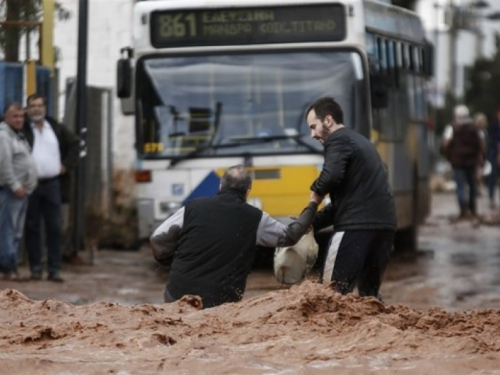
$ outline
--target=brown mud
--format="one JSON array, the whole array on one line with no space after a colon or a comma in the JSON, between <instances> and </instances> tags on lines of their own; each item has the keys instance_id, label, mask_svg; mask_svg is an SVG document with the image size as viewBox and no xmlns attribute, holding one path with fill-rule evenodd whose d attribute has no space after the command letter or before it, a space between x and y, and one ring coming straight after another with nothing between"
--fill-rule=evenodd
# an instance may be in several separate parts
<instances>
[{"instance_id":1,"label":"brown mud","mask_svg":"<svg viewBox=\"0 0 500 375\"><path fill-rule=\"evenodd\" d=\"M372 298L361 298L354 295L342 296L319 284L308 281L287 290L278 290L237 303L200 311L199 298L189 296L173 304L144 304L128 306L105 302L79 306L56 300L34 301L17 291L9 289L0 292L0 363L3 373L30 374L120 373L124 374L171 373L235 373L242 374L287 373L333 373L340 374L363 373L389 373L422 374L426 372L445 374L459 374L486 373L500 368L500 312L496 310L448 312L436 307L425 311L402 305L383 304Z\"/></svg>"}]
</instances>

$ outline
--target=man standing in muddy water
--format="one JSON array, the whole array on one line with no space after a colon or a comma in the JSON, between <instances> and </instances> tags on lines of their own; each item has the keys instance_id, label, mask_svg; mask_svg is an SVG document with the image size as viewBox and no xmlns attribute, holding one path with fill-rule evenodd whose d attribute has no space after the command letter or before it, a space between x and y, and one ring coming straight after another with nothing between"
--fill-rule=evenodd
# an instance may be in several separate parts
<instances>
[{"instance_id":1,"label":"man standing in muddy water","mask_svg":"<svg viewBox=\"0 0 500 375\"><path fill-rule=\"evenodd\" d=\"M197 295L201 297L204 309L229 302L238 302L243 296L246 285L246 280L253 263L257 245L268 247L289 246L294 245L310 227L315 217L318 205L313 201L305 208L299 218L287 225L273 219L266 213L246 202L251 189L252 182L250 174L241 164L227 169L221 180L219 193L213 197L194 199L161 224L154 232L151 238L154 258L164 265L173 255L173 261L164 296L166 302L172 302L186 295Z\"/></svg>"},{"instance_id":2,"label":"man standing in muddy water","mask_svg":"<svg viewBox=\"0 0 500 375\"><path fill-rule=\"evenodd\" d=\"M27 116L23 128L26 138L32 149L32 153L38 172L38 186L30 197L26 220L26 246L28 254L32 280L41 280L43 268L42 260L43 240L45 240L47 249L47 256L48 280L55 282L64 282L60 274L62 259L61 246L62 204L69 202L70 180L69 171L78 164L79 138L64 125L47 115L46 101L44 97L35 93L27 98ZM44 239L41 233L42 221L45 232Z\"/></svg>"},{"instance_id":3,"label":"man standing in muddy water","mask_svg":"<svg viewBox=\"0 0 500 375\"><path fill-rule=\"evenodd\" d=\"M331 201L323 209L319 211L313 224L315 232L333 224L334 232L329 245L322 273L323 283L332 285L335 290L343 294L351 293L357 284L359 296L374 296L380 299L379 290L390 252L392 251L396 227L395 206L385 167L374 145L367 138L343 125L343 112L339 104L332 97L322 97L315 102L306 110L306 119L311 132L311 137L321 142L324 146L324 163L322 171L311 187L311 200L320 204L328 193Z\"/></svg>"},{"instance_id":4,"label":"man standing in muddy water","mask_svg":"<svg viewBox=\"0 0 500 375\"><path fill-rule=\"evenodd\" d=\"M6 280L20 280L17 271L17 253L23 232L29 196L37 186L37 173L35 163L31 155L30 148L21 131L24 118L24 111L20 103L12 103L5 108L5 120L0 123L0 272Z\"/></svg>"}]
</instances>

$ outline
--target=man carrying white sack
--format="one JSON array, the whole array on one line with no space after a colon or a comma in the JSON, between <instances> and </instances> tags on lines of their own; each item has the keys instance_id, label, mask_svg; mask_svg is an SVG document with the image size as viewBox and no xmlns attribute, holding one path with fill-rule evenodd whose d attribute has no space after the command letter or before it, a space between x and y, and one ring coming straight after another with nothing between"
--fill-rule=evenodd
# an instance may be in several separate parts
<instances>
[{"instance_id":1,"label":"man carrying white sack","mask_svg":"<svg viewBox=\"0 0 500 375\"><path fill-rule=\"evenodd\" d=\"M250 205L246 201L251 189L252 182L250 174L241 164L227 169L221 180L219 193L213 197L194 199L161 224L154 232L151 238L154 258L163 265L173 256L173 260L164 296L166 302L173 302L186 295L197 295L201 297L204 308L241 300L245 291L246 281L254 260L257 245L268 247L291 246L298 242L311 225L316 214L318 203L311 201L303 211L298 219L287 225L273 219L266 213Z\"/></svg>"},{"instance_id":2,"label":"man carrying white sack","mask_svg":"<svg viewBox=\"0 0 500 375\"><path fill-rule=\"evenodd\" d=\"M312 104L306 112L306 119L313 138L319 140L324 146L325 161L322 171L311 187L311 199L320 204L328 193L332 201L317 214L313 225L315 231L333 225L334 233L329 246L322 275L323 283L332 285L333 289L343 294L351 293L357 284L359 296L373 296L379 298L379 290L383 276L393 245L396 227L396 217L394 200L383 163L374 145L367 138L343 125L343 113L341 107L333 98L323 97Z\"/></svg>"}]
</instances>

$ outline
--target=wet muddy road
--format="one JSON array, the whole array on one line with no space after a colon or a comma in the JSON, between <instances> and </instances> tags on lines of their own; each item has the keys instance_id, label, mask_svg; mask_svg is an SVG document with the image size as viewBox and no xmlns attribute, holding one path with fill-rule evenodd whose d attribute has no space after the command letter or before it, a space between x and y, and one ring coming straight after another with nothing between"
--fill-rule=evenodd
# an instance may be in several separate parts
<instances>
[{"instance_id":1,"label":"wet muddy road","mask_svg":"<svg viewBox=\"0 0 500 375\"><path fill-rule=\"evenodd\" d=\"M451 311L475 308L500 308L500 225L481 225L475 228L470 221L450 223L450 218L457 214L456 203L453 194L439 194L433 196L432 215L420 229L419 251L411 256L393 257L381 290L385 302L393 304L404 304L414 308L425 308L439 306ZM40 300L51 298L79 305L100 301L114 302L127 305L142 303L161 303L163 291L167 278L166 270L155 264L147 248L140 252L130 252L102 250L95 254L93 265L65 265L63 272L66 282L61 285L45 281L33 282L10 282L0 281L0 289L11 288L19 291L31 299ZM254 270L249 277L245 299L283 288L274 278L271 270ZM480 212L488 218L492 213L486 205L487 198L479 198ZM26 277L30 273L24 265L19 272ZM81 254L84 261L87 254Z\"/></svg>"},{"instance_id":2,"label":"wet muddy road","mask_svg":"<svg viewBox=\"0 0 500 375\"><path fill-rule=\"evenodd\" d=\"M432 216L421 229L420 250L412 256L392 258L381 292L386 302L382 304L372 298L359 298L354 295L342 296L317 283L305 282L287 289L278 284L270 270L256 270L250 276L244 301L199 311L197 299L189 296L174 304L162 304L162 295L167 276L166 270L155 264L148 250L140 252L98 251L93 265L65 265L63 275L67 282L59 284L46 281L17 283L0 281L0 373L31 374L188 374L391 374L417 375L426 374L464 375L500 373L500 226L486 225L474 227L471 222L449 223L456 211L454 197L450 195L435 195ZM21 273L28 277L28 268L22 267Z\"/></svg>"}]
</instances>

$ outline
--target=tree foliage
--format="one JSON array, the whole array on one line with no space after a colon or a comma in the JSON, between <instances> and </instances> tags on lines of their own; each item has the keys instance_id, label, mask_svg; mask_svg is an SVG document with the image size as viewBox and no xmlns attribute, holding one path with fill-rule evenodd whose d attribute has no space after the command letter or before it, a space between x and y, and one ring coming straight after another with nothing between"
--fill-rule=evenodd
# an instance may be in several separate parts
<instances>
[{"instance_id":1,"label":"tree foliage","mask_svg":"<svg viewBox=\"0 0 500 375\"><path fill-rule=\"evenodd\" d=\"M473 113L478 112L482 112L490 116L492 116L500 104L500 33L495 36L496 46L496 52L492 58L488 59L477 60L471 69L465 92L465 102Z\"/></svg>"},{"instance_id":2,"label":"tree foliage","mask_svg":"<svg viewBox=\"0 0 500 375\"><path fill-rule=\"evenodd\" d=\"M42 0L0 0L0 21L5 22L17 22L22 21L37 22L41 20L43 16L42 11ZM6 61L19 61L19 50L21 37L27 33L36 32L38 35L38 30L25 26L13 26L5 25L0 28L0 48L4 53ZM65 20L70 17L70 13L58 3L56 3L56 15L59 20Z\"/></svg>"}]
</instances>

